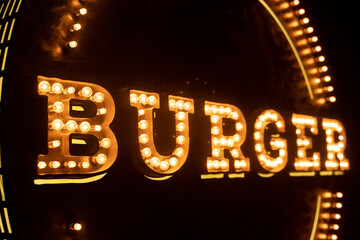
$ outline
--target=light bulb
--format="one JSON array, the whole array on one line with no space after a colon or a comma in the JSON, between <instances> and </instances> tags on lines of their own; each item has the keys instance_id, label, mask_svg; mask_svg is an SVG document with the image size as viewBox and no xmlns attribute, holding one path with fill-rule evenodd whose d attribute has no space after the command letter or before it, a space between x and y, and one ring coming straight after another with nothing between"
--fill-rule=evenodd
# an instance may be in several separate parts
<instances>
[{"instance_id":1,"label":"light bulb","mask_svg":"<svg viewBox=\"0 0 360 240\"><path fill-rule=\"evenodd\" d=\"M100 142L100 146L103 148L109 148L111 145L111 140L108 138L103 138Z\"/></svg>"},{"instance_id":2,"label":"light bulb","mask_svg":"<svg viewBox=\"0 0 360 240\"><path fill-rule=\"evenodd\" d=\"M172 157L172 159L171 157L169 161L170 165L170 166L175 167L178 163L178 159L176 157Z\"/></svg>"},{"instance_id":3,"label":"light bulb","mask_svg":"<svg viewBox=\"0 0 360 240\"><path fill-rule=\"evenodd\" d=\"M105 164L105 163L107 160L107 156L104 154L99 154L95 157L97 158L95 159L97 163L101 165Z\"/></svg>"},{"instance_id":4,"label":"light bulb","mask_svg":"<svg viewBox=\"0 0 360 240\"><path fill-rule=\"evenodd\" d=\"M64 104L61 102L55 102L51 107L50 111L51 110L53 112L59 113L63 112L64 108Z\"/></svg>"},{"instance_id":5,"label":"light bulb","mask_svg":"<svg viewBox=\"0 0 360 240\"><path fill-rule=\"evenodd\" d=\"M138 95L133 93L134 94L130 94L130 103L134 104L138 103L139 97L138 99Z\"/></svg>"},{"instance_id":6,"label":"light bulb","mask_svg":"<svg viewBox=\"0 0 360 240\"><path fill-rule=\"evenodd\" d=\"M147 129L148 125L148 122L146 120L142 120L138 123L138 127L143 130Z\"/></svg>"},{"instance_id":7,"label":"light bulb","mask_svg":"<svg viewBox=\"0 0 360 240\"><path fill-rule=\"evenodd\" d=\"M169 163L166 161L162 161L160 164L160 169L164 171L168 170L169 168Z\"/></svg>"},{"instance_id":8,"label":"light bulb","mask_svg":"<svg viewBox=\"0 0 360 240\"><path fill-rule=\"evenodd\" d=\"M66 163L66 167L71 168L75 168L77 164L76 163L75 161L70 161Z\"/></svg>"},{"instance_id":9,"label":"light bulb","mask_svg":"<svg viewBox=\"0 0 360 240\"><path fill-rule=\"evenodd\" d=\"M79 93L79 95L87 98L91 96L93 92L91 88L89 87L84 87Z\"/></svg>"},{"instance_id":10,"label":"light bulb","mask_svg":"<svg viewBox=\"0 0 360 240\"><path fill-rule=\"evenodd\" d=\"M77 128L77 123L73 120L69 120L66 124L66 129L70 131L75 131Z\"/></svg>"},{"instance_id":11,"label":"light bulb","mask_svg":"<svg viewBox=\"0 0 360 240\"><path fill-rule=\"evenodd\" d=\"M95 93L93 97L95 98L93 98L95 102L100 103L104 101L104 94L100 92L96 92L98 93Z\"/></svg>"},{"instance_id":12,"label":"light bulb","mask_svg":"<svg viewBox=\"0 0 360 240\"><path fill-rule=\"evenodd\" d=\"M55 168L56 169L60 167L61 165L59 161L51 161L53 162L49 162L51 163L49 164L51 168Z\"/></svg>"},{"instance_id":13,"label":"light bulb","mask_svg":"<svg viewBox=\"0 0 360 240\"><path fill-rule=\"evenodd\" d=\"M79 127L81 132L89 132L91 128L91 126L89 122L84 121L84 122L81 123Z\"/></svg>"},{"instance_id":14,"label":"light bulb","mask_svg":"<svg viewBox=\"0 0 360 240\"><path fill-rule=\"evenodd\" d=\"M176 142L181 145L185 143L185 137L181 135L176 138Z\"/></svg>"},{"instance_id":15,"label":"light bulb","mask_svg":"<svg viewBox=\"0 0 360 240\"><path fill-rule=\"evenodd\" d=\"M41 81L38 86L38 90L41 92L48 92L50 89L50 83L46 81Z\"/></svg>"},{"instance_id":16,"label":"light bulb","mask_svg":"<svg viewBox=\"0 0 360 240\"><path fill-rule=\"evenodd\" d=\"M62 121L63 120L57 119L55 119L51 124L52 129L57 130L61 130L63 128L64 124Z\"/></svg>"},{"instance_id":17,"label":"light bulb","mask_svg":"<svg viewBox=\"0 0 360 240\"><path fill-rule=\"evenodd\" d=\"M149 96L147 99L147 103L150 105L155 105L157 102L157 100L155 96Z\"/></svg>"},{"instance_id":18,"label":"light bulb","mask_svg":"<svg viewBox=\"0 0 360 240\"><path fill-rule=\"evenodd\" d=\"M70 28L70 30L71 32L78 31L81 29L81 24L77 23L75 24L73 24Z\"/></svg>"},{"instance_id":19,"label":"light bulb","mask_svg":"<svg viewBox=\"0 0 360 240\"><path fill-rule=\"evenodd\" d=\"M68 46L71 48L76 48L78 45L79 44L75 41L70 41L69 43L68 41Z\"/></svg>"},{"instance_id":20,"label":"light bulb","mask_svg":"<svg viewBox=\"0 0 360 240\"><path fill-rule=\"evenodd\" d=\"M151 149L149 148L144 148L141 152L143 157L146 158L150 157L152 153Z\"/></svg>"},{"instance_id":21,"label":"light bulb","mask_svg":"<svg viewBox=\"0 0 360 240\"><path fill-rule=\"evenodd\" d=\"M77 10L75 14L78 16L82 15L82 16L87 14L87 9L85 8L81 8Z\"/></svg>"},{"instance_id":22,"label":"light bulb","mask_svg":"<svg viewBox=\"0 0 360 240\"><path fill-rule=\"evenodd\" d=\"M148 142L149 138L147 134L141 134L139 137L139 142L143 144L146 144Z\"/></svg>"},{"instance_id":23,"label":"light bulb","mask_svg":"<svg viewBox=\"0 0 360 240\"><path fill-rule=\"evenodd\" d=\"M45 162L41 161L39 161L38 164L38 168L40 169L44 169L47 165Z\"/></svg>"},{"instance_id":24,"label":"light bulb","mask_svg":"<svg viewBox=\"0 0 360 240\"><path fill-rule=\"evenodd\" d=\"M64 89L62 84L60 83L54 83L51 88L52 92L56 94L60 94L63 92L63 88Z\"/></svg>"}]
</instances>

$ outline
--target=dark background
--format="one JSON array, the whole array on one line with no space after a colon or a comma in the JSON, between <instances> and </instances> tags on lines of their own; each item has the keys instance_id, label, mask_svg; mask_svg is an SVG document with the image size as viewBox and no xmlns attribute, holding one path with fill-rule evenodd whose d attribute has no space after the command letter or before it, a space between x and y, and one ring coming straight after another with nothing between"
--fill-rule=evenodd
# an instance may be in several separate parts
<instances>
[{"instance_id":1,"label":"dark background","mask_svg":"<svg viewBox=\"0 0 360 240\"><path fill-rule=\"evenodd\" d=\"M354 239L358 224L357 187L359 169L355 154L358 130L357 70L356 17L353 6L327 1L307 1L302 3L323 47L333 80L337 102L323 109L312 108L303 103L303 90L296 85L302 80L296 67L288 69L294 62L279 30L273 27L272 20L257 1L184 1L180 2L162 1L88 1L89 14L82 19L83 29L80 34L70 36L78 40L80 46L73 51L65 48L60 55L54 49L70 37L68 32L64 38L58 36L59 16L68 9L69 1L24 1L14 32L14 41L10 48L7 78L18 80L4 82L3 105L4 116L14 116L4 119L2 141L3 166L6 170L5 181L13 229L18 239L128 239L148 238L195 239L309 239L317 192L326 189L344 192L344 212L339 239ZM126 129L134 118L122 117L135 112L129 108L117 108L117 114L112 127L119 140L119 158L104 179L90 184L53 186L34 186L32 181L36 174L34 168L37 154L46 152L46 99L37 96L36 75L98 83L110 91L116 102L122 99L118 89L131 88L161 93L163 103L168 93L194 98L199 110L204 100L234 104L242 110L249 125L251 125L251 112L260 108L274 108L288 118L292 112L336 118L343 122L348 134L347 156L350 160L351 171L344 177L289 178L291 167L267 180L256 175L256 162L252 159L252 171L243 179L200 180L207 153L203 142L210 137L205 135L207 118L201 117L200 111L190 119L194 127L190 135L193 140L187 164L168 181L156 182L146 179L131 163L126 142L121 140L123 136L131 137L131 130L126 136ZM158 125L159 139L167 152L166 142L171 142L168 136L172 129L167 119L166 106L162 105ZM85 227L79 234L66 229L74 221L80 221ZM252 156L250 141L243 146L245 155ZM20 139L28 143L20 149L16 143ZM22 106L21 111L13 106Z\"/></svg>"}]
</instances>

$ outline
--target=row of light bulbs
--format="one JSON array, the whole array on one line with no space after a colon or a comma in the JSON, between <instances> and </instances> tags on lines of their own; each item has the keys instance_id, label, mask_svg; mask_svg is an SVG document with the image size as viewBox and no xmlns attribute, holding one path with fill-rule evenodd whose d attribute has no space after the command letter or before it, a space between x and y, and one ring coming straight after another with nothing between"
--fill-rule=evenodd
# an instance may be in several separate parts
<instances>
[{"instance_id":1,"label":"row of light bulbs","mask_svg":"<svg viewBox=\"0 0 360 240\"><path fill-rule=\"evenodd\" d=\"M339 222L342 216L339 212L343 205L340 200L344 197L342 192L324 192L322 195L321 208L321 212L319 220L318 229L317 240L337 240L338 238L337 231L340 229Z\"/></svg>"},{"instance_id":2,"label":"row of light bulbs","mask_svg":"<svg viewBox=\"0 0 360 240\"><path fill-rule=\"evenodd\" d=\"M42 94L47 94L52 95L56 98L62 94L65 95L74 95L76 94L81 97L92 101L99 104L105 102L105 94L99 91L94 91L90 86L85 86L77 89L72 86L64 87L63 83L57 82L51 83L47 81L40 81L38 85L38 92ZM102 125L93 125L87 121L78 122L74 120L69 120L65 122L60 118L56 118L48 124L49 130L60 131L64 131L85 133L92 132L98 132L102 131ZM107 155L103 153L100 153L93 157L91 161L85 160L77 162L72 160L61 162L57 160L48 162L42 161L38 161L38 169L44 169L48 167L54 169L58 169L62 167L70 169L80 168L85 169L89 168L93 164L104 165L107 160ZM65 104L70 104L66 101L64 102L60 100L48 105L49 114L62 114L65 109ZM111 147L111 140L105 137L99 140L99 144L100 148L107 149ZM48 149L56 149L62 146L61 140L56 139L48 142ZM99 108L97 111L97 115L103 115L107 112L106 108Z\"/></svg>"},{"instance_id":3,"label":"row of light bulbs","mask_svg":"<svg viewBox=\"0 0 360 240\"><path fill-rule=\"evenodd\" d=\"M317 88L312 91L315 95L316 101L319 104L324 104L327 102L336 102L336 97L330 94L334 91L334 87L328 85L332 78L327 74L328 70L328 66L324 64L326 59L324 55L321 54L322 50L321 46L317 44L319 39L314 33L314 28L308 24L310 24L310 19L305 16L305 9L300 7L300 0L289 1L281 1L279 6L283 13L283 17L290 22L288 25L290 28L294 30L294 35L298 38L305 35L305 40L295 40L301 46L310 44L310 48L306 48L300 47L301 51L299 52L303 55L311 56L309 60L305 60L304 64L305 63L315 64L319 67L309 70L309 74L317 76L312 78L311 84ZM325 88L321 86L326 85ZM299 27L301 28L299 31Z\"/></svg>"},{"instance_id":4,"label":"row of light bulbs","mask_svg":"<svg viewBox=\"0 0 360 240\"><path fill-rule=\"evenodd\" d=\"M83 7L79 8L74 12L74 14L77 18L78 19L83 16L87 14L88 12L87 8ZM81 30L82 29L82 25L78 22L76 22L69 27L69 31L73 33ZM67 42L67 46L72 49L77 47L78 46L78 42L74 40L70 40L72 41ZM84 5L84 1L80 1L78 2L82 5Z\"/></svg>"}]
</instances>

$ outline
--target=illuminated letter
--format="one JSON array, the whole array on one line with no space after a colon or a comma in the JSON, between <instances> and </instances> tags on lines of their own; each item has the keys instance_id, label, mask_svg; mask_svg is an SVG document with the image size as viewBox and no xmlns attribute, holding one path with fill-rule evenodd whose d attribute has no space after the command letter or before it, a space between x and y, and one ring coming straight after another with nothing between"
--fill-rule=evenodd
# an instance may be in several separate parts
<instances>
[{"instance_id":1,"label":"illuminated letter","mask_svg":"<svg viewBox=\"0 0 360 240\"><path fill-rule=\"evenodd\" d=\"M160 174L171 174L179 170L185 162L187 158L189 150L189 126L188 113L194 113L194 106L193 99L174 96L169 95L169 110L175 112L176 142L175 148L170 156L166 156L160 155L157 151L154 143L153 132L153 108L159 108L160 104L159 94L146 92L135 90L130 90L130 105L138 109L138 138L141 156L143 161L149 169Z\"/></svg>"},{"instance_id":2,"label":"illuminated letter","mask_svg":"<svg viewBox=\"0 0 360 240\"><path fill-rule=\"evenodd\" d=\"M318 134L318 127L317 118L312 116L303 115L297 114L292 114L292 123L296 128L296 132L297 156L295 159L295 169L298 171L307 171L311 170L320 171L320 154L315 151L311 157L307 157L306 149L312 149L312 138L306 136L305 131L306 128L310 130L312 134Z\"/></svg>"},{"instance_id":3,"label":"illuminated letter","mask_svg":"<svg viewBox=\"0 0 360 240\"><path fill-rule=\"evenodd\" d=\"M274 124L278 132L283 133L285 132L285 122L283 118L277 111L273 110L265 110L259 115L255 122L254 129L254 145L257 157L262 167L267 171L275 173L281 171L286 165L288 160L287 153L287 143L286 139L278 137L272 137L270 140L270 144L271 150L278 150L275 157L270 156L267 152L264 142L264 135L266 127L270 124Z\"/></svg>"},{"instance_id":4,"label":"illuminated letter","mask_svg":"<svg viewBox=\"0 0 360 240\"><path fill-rule=\"evenodd\" d=\"M240 148L243 143L244 143L246 135L246 124L245 119L241 111L236 106L206 101L204 109L207 116L210 116L211 126L211 150L212 156L207 158L207 168L208 172L229 172L229 160L224 157L224 149L228 149L234 160L234 167L236 172L245 171L249 171L250 168L249 159L245 158ZM223 136L223 118L233 119L235 123L235 134L231 136Z\"/></svg>"},{"instance_id":5,"label":"illuminated letter","mask_svg":"<svg viewBox=\"0 0 360 240\"><path fill-rule=\"evenodd\" d=\"M326 134L327 150L327 158L325 164L326 170L338 170L340 165L340 170L349 170L349 160L345 157L344 153L346 146L346 134L343 126L341 122L337 120L324 118L322 124L324 130ZM335 140L335 133L337 133L337 140Z\"/></svg>"},{"instance_id":6,"label":"illuminated letter","mask_svg":"<svg viewBox=\"0 0 360 240\"><path fill-rule=\"evenodd\" d=\"M48 100L48 155L38 155L38 175L45 175L68 174L90 174L104 171L108 169L116 160L118 148L115 136L109 127L114 117L115 111L114 102L110 94L103 88L95 84L57 79L38 76L38 94L47 96ZM87 153L82 155L81 148L73 156L71 152L72 146L77 144L87 148L92 154Z\"/></svg>"}]
</instances>

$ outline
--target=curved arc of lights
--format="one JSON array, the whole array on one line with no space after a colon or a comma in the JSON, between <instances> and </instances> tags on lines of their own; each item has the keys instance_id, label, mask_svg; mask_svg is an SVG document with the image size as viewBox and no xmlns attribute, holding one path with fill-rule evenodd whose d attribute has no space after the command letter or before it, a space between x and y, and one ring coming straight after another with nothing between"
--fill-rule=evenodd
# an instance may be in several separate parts
<instances>
[{"instance_id":1,"label":"curved arc of lights","mask_svg":"<svg viewBox=\"0 0 360 240\"><path fill-rule=\"evenodd\" d=\"M278 25L286 38L296 58L304 78L309 94L311 100L315 99L314 98L314 95L312 90L308 75L307 74L305 67L297 50L290 36L282 23L275 13L270 7L264 0L259 0L259 1L270 14Z\"/></svg>"}]
</instances>

